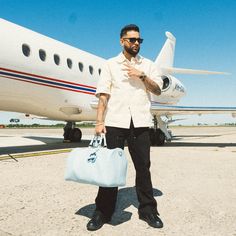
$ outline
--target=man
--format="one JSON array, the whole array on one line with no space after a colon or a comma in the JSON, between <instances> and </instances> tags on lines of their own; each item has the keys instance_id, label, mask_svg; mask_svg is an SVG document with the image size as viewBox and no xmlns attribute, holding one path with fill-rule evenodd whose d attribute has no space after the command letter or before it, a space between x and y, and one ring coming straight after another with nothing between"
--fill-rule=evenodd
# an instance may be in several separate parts
<instances>
[{"instance_id":1,"label":"man","mask_svg":"<svg viewBox=\"0 0 236 236\"><path fill-rule=\"evenodd\" d=\"M120 43L124 50L116 57L109 59L102 71L101 76L97 88L96 95L99 99L97 114L97 120L95 130L96 134L106 133L107 147L111 149L118 147L124 149L125 140L127 140L129 150L136 172L136 191L139 203L138 212L140 219L145 221L151 226L155 228L160 228L164 226L158 215L157 204L154 198L150 173L150 151L149 128L152 124L152 117L150 111L150 92L156 95L161 95L162 80L159 77L157 69L153 62L139 55L140 45L144 40L140 38L139 27L133 24L125 26L121 31L120 36ZM87 229L91 231L97 230L103 226L103 224L109 222L115 210L118 188L108 188L100 187L96 199L96 209L92 218L87 225Z\"/></svg>"}]
</instances>

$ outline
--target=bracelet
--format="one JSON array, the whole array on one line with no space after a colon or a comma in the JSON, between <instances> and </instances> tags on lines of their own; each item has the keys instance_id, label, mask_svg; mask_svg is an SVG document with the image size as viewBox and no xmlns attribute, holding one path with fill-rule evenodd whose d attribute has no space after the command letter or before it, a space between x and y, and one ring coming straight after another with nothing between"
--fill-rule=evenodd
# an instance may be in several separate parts
<instances>
[{"instance_id":1,"label":"bracelet","mask_svg":"<svg viewBox=\"0 0 236 236\"><path fill-rule=\"evenodd\" d=\"M102 123L98 123L94 126L99 126L104 124L104 122L100 122Z\"/></svg>"}]
</instances>

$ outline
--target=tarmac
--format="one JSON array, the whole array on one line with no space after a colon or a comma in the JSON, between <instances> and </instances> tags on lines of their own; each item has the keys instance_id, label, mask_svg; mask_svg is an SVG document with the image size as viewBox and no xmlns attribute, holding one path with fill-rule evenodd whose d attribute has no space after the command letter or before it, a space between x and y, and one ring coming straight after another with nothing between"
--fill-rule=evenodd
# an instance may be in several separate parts
<instances>
[{"instance_id":1,"label":"tarmac","mask_svg":"<svg viewBox=\"0 0 236 236\"><path fill-rule=\"evenodd\" d=\"M173 141L161 147L151 147L151 171L154 195L158 204L158 210L165 226L161 229L153 229L144 222L138 219L137 209L138 203L135 191L135 171L126 146L125 150L128 160L127 185L119 189L117 207L111 222L105 225L98 231L92 232L86 231L86 225L93 213L95 206L94 201L98 187L64 180L65 164L69 151L76 147L86 147L93 134L93 129L82 129L84 139L79 143L62 143L62 129L0 129L0 236L7 236L11 235L18 236L39 236L110 235L142 235L209 236L236 236L236 127L177 127L171 129L174 136Z\"/></svg>"}]
</instances>

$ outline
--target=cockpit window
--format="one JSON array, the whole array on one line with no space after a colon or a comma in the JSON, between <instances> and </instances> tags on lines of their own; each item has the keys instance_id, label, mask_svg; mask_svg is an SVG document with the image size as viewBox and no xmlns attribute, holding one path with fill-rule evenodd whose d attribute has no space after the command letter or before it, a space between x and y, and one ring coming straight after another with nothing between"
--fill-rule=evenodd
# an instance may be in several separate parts
<instances>
[{"instance_id":1,"label":"cockpit window","mask_svg":"<svg viewBox=\"0 0 236 236\"><path fill-rule=\"evenodd\" d=\"M46 52L42 49L40 49L39 52L39 56L42 61L45 61L46 59Z\"/></svg>"},{"instance_id":2,"label":"cockpit window","mask_svg":"<svg viewBox=\"0 0 236 236\"><path fill-rule=\"evenodd\" d=\"M30 48L27 44L23 44L22 47L22 51L23 53L27 58L30 54Z\"/></svg>"},{"instance_id":3,"label":"cockpit window","mask_svg":"<svg viewBox=\"0 0 236 236\"><path fill-rule=\"evenodd\" d=\"M98 72L99 76L101 73L101 69L99 67Z\"/></svg>"}]
</instances>

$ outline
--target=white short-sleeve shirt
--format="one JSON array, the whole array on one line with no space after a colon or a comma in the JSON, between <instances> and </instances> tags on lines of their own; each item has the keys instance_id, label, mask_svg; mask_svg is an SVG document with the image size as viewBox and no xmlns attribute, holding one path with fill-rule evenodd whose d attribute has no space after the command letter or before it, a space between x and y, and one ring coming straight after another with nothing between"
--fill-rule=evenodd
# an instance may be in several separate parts
<instances>
[{"instance_id":1,"label":"white short-sleeve shirt","mask_svg":"<svg viewBox=\"0 0 236 236\"><path fill-rule=\"evenodd\" d=\"M144 72L149 78L153 80L162 88L162 84L163 82L158 72L156 65L151 61L139 55L129 61L121 52L119 55L106 61L99 80L97 86L96 95L97 97L101 93L109 94L110 96L108 102L105 118L105 125L108 126L124 128L130 128L131 117L133 121L134 127L150 127L152 124L152 116L150 110L151 105L149 92L146 89L143 82L136 78L131 78L127 75L127 71L124 71L125 68L124 63L127 63L139 70Z\"/></svg>"}]
</instances>

